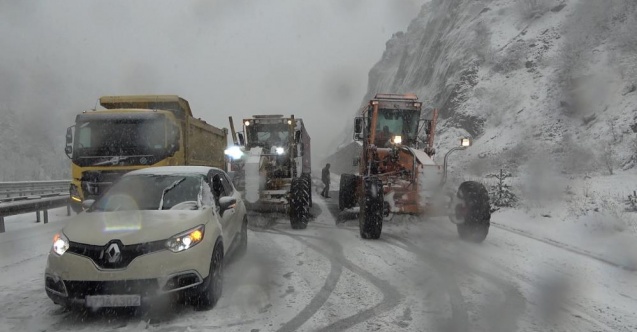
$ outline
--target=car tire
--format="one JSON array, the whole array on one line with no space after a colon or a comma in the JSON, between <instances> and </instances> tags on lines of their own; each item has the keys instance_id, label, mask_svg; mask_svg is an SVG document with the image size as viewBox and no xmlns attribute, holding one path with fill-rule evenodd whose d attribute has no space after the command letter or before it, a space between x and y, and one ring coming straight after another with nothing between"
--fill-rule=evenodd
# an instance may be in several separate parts
<instances>
[{"instance_id":1,"label":"car tire","mask_svg":"<svg viewBox=\"0 0 637 332\"><path fill-rule=\"evenodd\" d=\"M223 278L223 244L219 239L214 248L212 255L209 274L206 287L201 292L198 296L196 306L198 310L209 310L215 305L221 296L222 292Z\"/></svg>"}]
</instances>

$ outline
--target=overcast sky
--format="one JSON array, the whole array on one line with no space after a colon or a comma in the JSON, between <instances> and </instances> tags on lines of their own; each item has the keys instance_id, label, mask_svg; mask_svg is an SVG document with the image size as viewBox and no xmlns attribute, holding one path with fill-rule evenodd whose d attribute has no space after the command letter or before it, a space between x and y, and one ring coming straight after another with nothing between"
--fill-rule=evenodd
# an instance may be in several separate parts
<instances>
[{"instance_id":1,"label":"overcast sky","mask_svg":"<svg viewBox=\"0 0 637 332\"><path fill-rule=\"evenodd\" d=\"M72 124L74 114L95 106L98 96L114 94L177 94L189 100L194 114L219 127L228 127L227 117L232 114L237 121L253 114L293 114L304 119L313 141L313 159L318 162L335 142L334 138L344 130L346 121L360 105L366 89L368 70L380 59L387 40L397 31L405 30L426 0L298 0L156 1L32 1L0 0L0 110L11 108L17 113L27 114L43 130L61 137L66 127Z\"/></svg>"}]
</instances>

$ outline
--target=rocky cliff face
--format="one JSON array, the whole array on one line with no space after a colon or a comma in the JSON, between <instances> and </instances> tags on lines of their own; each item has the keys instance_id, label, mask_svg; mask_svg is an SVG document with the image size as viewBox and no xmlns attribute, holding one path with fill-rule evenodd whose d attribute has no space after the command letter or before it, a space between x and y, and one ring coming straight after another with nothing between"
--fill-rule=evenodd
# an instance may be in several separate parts
<instances>
[{"instance_id":1,"label":"rocky cliff face","mask_svg":"<svg viewBox=\"0 0 637 332\"><path fill-rule=\"evenodd\" d=\"M395 93L414 92L430 107L439 109L442 120L438 127L438 157L455 144L460 136L471 135L476 145L454 157L457 170L462 169L463 176L478 176L501 167L517 170L549 160L556 171L572 173L607 173L634 167L637 160L637 94L634 81L637 71L637 3L631 0L612 0L603 2L583 0L433 0L423 6L417 18L412 21L407 31L397 33L388 41L382 58L370 71L366 101L378 92Z\"/></svg>"}]
</instances>

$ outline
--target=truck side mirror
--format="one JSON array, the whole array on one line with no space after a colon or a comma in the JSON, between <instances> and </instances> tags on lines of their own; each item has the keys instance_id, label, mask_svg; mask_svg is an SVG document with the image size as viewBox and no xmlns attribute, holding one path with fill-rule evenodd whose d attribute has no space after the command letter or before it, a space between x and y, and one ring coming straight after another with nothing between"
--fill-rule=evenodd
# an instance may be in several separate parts
<instances>
[{"instance_id":1,"label":"truck side mirror","mask_svg":"<svg viewBox=\"0 0 637 332\"><path fill-rule=\"evenodd\" d=\"M357 117L356 119L355 117L354 130L354 140L361 140L363 135L362 130L363 132L363 118L359 117Z\"/></svg>"},{"instance_id":2,"label":"truck side mirror","mask_svg":"<svg viewBox=\"0 0 637 332\"><path fill-rule=\"evenodd\" d=\"M294 139L295 143L299 143L301 138L301 132L302 131L298 130L296 132L295 130L295 135Z\"/></svg>"},{"instance_id":3,"label":"truck side mirror","mask_svg":"<svg viewBox=\"0 0 637 332\"><path fill-rule=\"evenodd\" d=\"M240 147L241 146L245 146L245 141L243 133L239 132L237 134Z\"/></svg>"},{"instance_id":4,"label":"truck side mirror","mask_svg":"<svg viewBox=\"0 0 637 332\"><path fill-rule=\"evenodd\" d=\"M72 130L74 126L72 126L67 128L66 137L66 145L71 145L73 142L73 134Z\"/></svg>"},{"instance_id":5,"label":"truck side mirror","mask_svg":"<svg viewBox=\"0 0 637 332\"><path fill-rule=\"evenodd\" d=\"M66 154L70 159L73 151L73 149L71 145L67 145L64 150Z\"/></svg>"},{"instance_id":6,"label":"truck side mirror","mask_svg":"<svg viewBox=\"0 0 637 332\"><path fill-rule=\"evenodd\" d=\"M168 141L169 149L168 149L171 154L179 150L180 140L180 128L176 125L172 124L169 128L168 137Z\"/></svg>"}]
</instances>

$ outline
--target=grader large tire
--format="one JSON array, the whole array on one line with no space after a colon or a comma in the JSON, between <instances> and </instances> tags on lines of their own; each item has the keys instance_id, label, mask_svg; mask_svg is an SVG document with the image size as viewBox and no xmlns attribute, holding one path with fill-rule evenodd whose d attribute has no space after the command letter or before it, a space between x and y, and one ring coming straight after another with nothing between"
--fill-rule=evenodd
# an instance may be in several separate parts
<instances>
[{"instance_id":1,"label":"grader large tire","mask_svg":"<svg viewBox=\"0 0 637 332\"><path fill-rule=\"evenodd\" d=\"M356 204L356 186L357 176L352 174L342 174L340 178L339 189L339 210L342 211L345 209L354 207Z\"/></svg>"},{"instance_id":2,"label":"grader large tire","mask_svg":"<svg viewBox=\"0 0 637 332\"><path fill-rule=\"evenodd\" d=\"M383 213L383 205L384 201L383 194L383 185L381 180L377 178L369 178L363 181L364 191L364 195L361 199L359 218L359 226L361 239L378 239L380 236L382 231Z\"/></svg>"},{"instance_id":3,"label":"grader large tire","mask_svg":"<svg viewBox=\"0 0 637 332\"><path fill-rule=\"evenodd\" d=\"M311 208L313 204L312 193L312 183L311 174L309 173L302 173L301 178L306 179L304 180L308 183L307 184L309 196L309 205L307 205Z\"/></svg>"},{"instance_id":4,"label":"grader large tire","mask_svg":"<svg viewBox=\"0 0 637 332\"><path fill-rule=\"evenodd\" d=\"M290 198L290 220L292 229L305 229L307 226L309 215L309 190L307 181L301 178L294 178L291 183Z\"/></svg>"},{"instance_id":5,"label":"grader large tire","mask_svg":"<svg viewBox=\"0 0 637 332\"><path fill-rule=\"evenodd\" d=\"M466 181L461 184L455 197L452 201L451 218L453 222L457 224L457 230L461 239L471 242L480 243L484 241L488 233L490 225L490 209L489 196L487 191L483 184L473 181Z\"/></svg>"}]
</instances>

